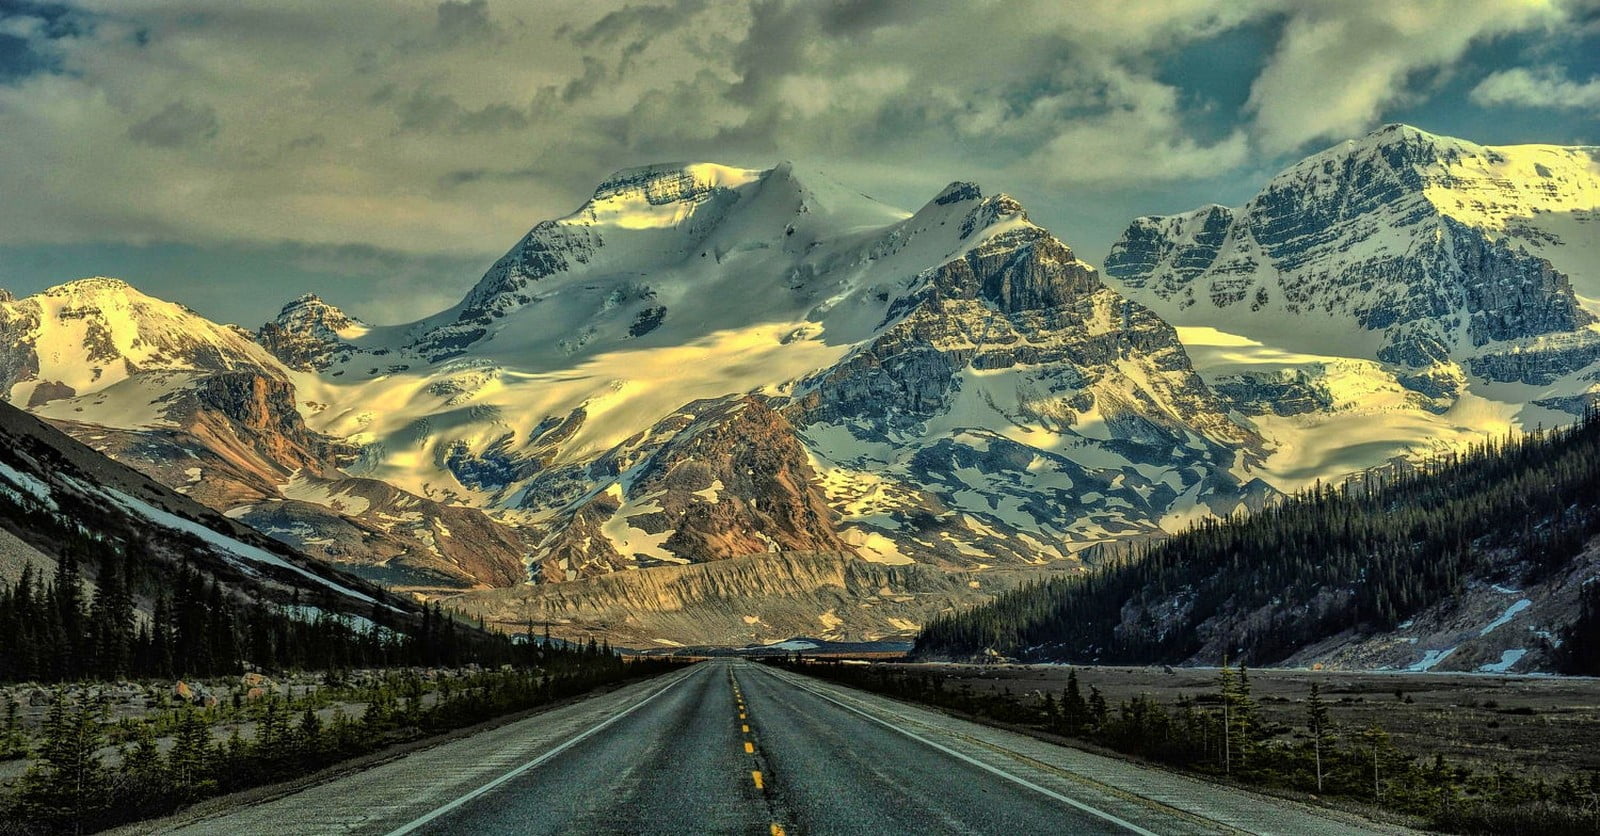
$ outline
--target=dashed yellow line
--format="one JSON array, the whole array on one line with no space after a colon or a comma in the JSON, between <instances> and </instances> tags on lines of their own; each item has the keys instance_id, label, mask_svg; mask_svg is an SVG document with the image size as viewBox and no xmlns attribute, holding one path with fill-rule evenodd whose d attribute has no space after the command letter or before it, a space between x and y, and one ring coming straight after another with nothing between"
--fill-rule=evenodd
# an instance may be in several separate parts
<instances>
[{"instance_id":1,"label":"dashed yellow line","mask_svg":"<svg viewBox=\"0 0 1600 836\"><path fill-rule=\"evenodd\" d=\"M747 724L743 724L741 728L742 733L750 733L750 728Z\"/></svg>"},{"instance_id":2,"label":"dashed yellow line","mask_svg":"<svg viewBox=\"0 0 1600 836\"><path fill-rule=\"evenodd\" d=\"M739 715L739 719L743 720L747 719L747 717L745 713L741 712Z\"/></svg>"},{"instance_id":3,"label":"dashed yellow line","mask_svg":"<svg viewBox=\"0 0 1600 836\"><path fill-rule=\"evenodd\" d=\"M779 824L775 822L771 824L770 829L771 836L785 836L785 829Z\"/></svg>"},{"instance_id":4,"label":"dashed yellow line","mask_svg":"<svg viewBox=\"0 0 1600 836\"><path fill-rule=\"evenodd\" d=\"M751 772L752 779L756 789L760 790L764 789L764 785L762 773L757 770Z\"/></svg>"},{"instance_id":5,"label":"dashed yellow line","mask_svg":"<svg viewBox=\"0 0 1600 836\"><path fill-rule=\"evenodd\" d=\"M753 754L754 752L754 747L752 742L746 741L744 744L744 746L746 753Z\"/></svg>"}]
</instances>

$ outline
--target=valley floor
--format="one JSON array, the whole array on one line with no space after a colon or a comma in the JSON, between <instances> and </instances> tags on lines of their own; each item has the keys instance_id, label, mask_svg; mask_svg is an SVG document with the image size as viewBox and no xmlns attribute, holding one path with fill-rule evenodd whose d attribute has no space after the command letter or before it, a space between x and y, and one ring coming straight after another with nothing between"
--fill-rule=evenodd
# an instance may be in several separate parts
<instances>
[{"instance_id":1,"label":"valley floor","mask_svg":"<svg viewBox=\"0 0 1600 836\"><path fill-rule=\"evenodd\" d=\"M1400 749L1428 759L1439 753L1449 760L1485 768L1503 767L1552 776L1589 773L1600 770L1600 750L1593 745L1600 737L1600 678L1440 673L1319 671L1280 669L1250 669L1249 678L1265 724L1294 728L1287 736L1300 733L1306 723L1306 700L1312 682L1317 682L1337 729L1354 733L1375 725L1387 731ZM1097 687L1112 706L1145 693L1165 705L1185 697L1200 698L1217 693L1218 670L1198 668L1115 667L1077 666L1082 689ZM1020 696L1043 690L1060 698L1071 667L1063 665L986 665L918 664L896 666L916 672L938 672L951 677L952 689L964 683L979 691L1008 691Z\"/></svg>"}]
</instances>

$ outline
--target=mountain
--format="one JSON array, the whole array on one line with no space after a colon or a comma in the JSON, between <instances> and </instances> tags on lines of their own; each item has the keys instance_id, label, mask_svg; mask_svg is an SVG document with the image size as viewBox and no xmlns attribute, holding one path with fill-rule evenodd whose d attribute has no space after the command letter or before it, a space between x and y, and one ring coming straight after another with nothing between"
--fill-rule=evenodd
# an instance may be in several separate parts
<instances>
[{"instance_id":1,"label":"mountain","mask_svg":"<svg viewBox=\"0 0 1600 836\"><path fill-rule=\"evenodd\" d=\"M1336 487L1318 486L1252 516L1208 521L1159 544L1136 550L1098 575L1055 579L1005 594L990 604L935 620L920 635L916 650L925 657L978 656L992 651L1038 661L1215 664L1229 658L1248 664L1424 671L1537 672L1593 672L1593 643L1600 634L1593 583L1600 565L1600 414L1592 411L1570 428L1484 444L1425 465Z\"/></svg>"},{"instance_id":2,"label":"mountain","mask_svg":"<svg viewBox=\"0 0 1600 836\"><path fill-rule=\"evenodd\" d=\"M411 325L375 328L341 340L325 370L295 380L321 408L306 420L319 431L363 444L361 472L426 496L503 510L549 531L532 558L540 577L558 581L628 566L715 559L760 549L853 550L873 559L961 566L1054 560L1127 533L1159 531L1163 519L1239 507L1269 492L1237 474L1262 453L1259 439L1235 422L1192 372L1171 328L1113 291L1009 197L954 183L916 213L898 211L789 164L761 171L695 163L628 170L611 177L571 216L537 225L452 309ZM680 530L683 518L715 517L716 536ZM733 457L729 468L684 468L711 455ZM803 508L800 517L779 519L759 507ZM744 422L751 431L733 436L728 421ZM758 476L730 483L722 477L742 471Z\"/></svg>"},{"instance_id":3,"label":"mountain","mask_svg":"<svg viewBox=\"0 0 1600 836\"><path fill-rule=\"evenodd\" d=\"M137 554L139 571L146 576L175 573L179 566L190 567L248 601L313 606L328 612L367 617L376 606L409 613L411 606L373 584L348 576L239 524L86 447L50 425L7 404L0 404L0 559L0 582L14 584L26 564L48 576L64 553L93 544L93 554L77 551L75 558L101 558L107 550Z\"/></svg>"},{"instance_id":4,"label":"mountain","mask_svg":"<svg viewBox=\"0 0 1600 836\"><path fill-rule=\"evenodd\" d=\"M1057 563L1076 567L1084 550L1131 536L1156 535L1190 518L1258 505L1274 492L1250 473L1268 452L1260 436L1237 420L1193 371L1174 330L1145 308L1122 297L1011 198L955 182L914 213L895 209L792 163L759 170L700 163L649 166L616 173L571 215L535 225L454 307L415 323L369 327L311 297L294 301L256 336L288 370L311 430L358 448L346 470L441 503L481 508L528 534L530 576L545 583L776 552L843 554L885 564L917 563L960 572Z\"/></svg>"},{"instance_id":5,"label":"mountain","mask_svg":"<svg viewBox=\"0 0 1600 836\"><path fill-rule=\"evenodd\" d=\"M26 298L0 300L0 372L8 401L50 421L92 447L205 504L267 532L302 550L394 586L429 588L518 583L524 578L521 535L474 510L441 505L372 480L351 478L339 468L353 461L357 447L308 428L290 370L245 330L213 323L181 306L144 295L121 280L98 278L69 283Z\"/></svg>"},{"instance_id":6,"label":"mountain","mask_svg":"<svg viewBox=\"0 0 1600 836\"><path fill-rule=\"evenodd\" d=\"M1176 216L1139 218L1129 226L1106 260L1106 273L1122 291L1177 326L1198 368L1222 398L1268 438L1276 450L1267 468L1269 482L1289 489L1431 446L1456 447L1491 433L1565 423L1593 400L1600 344L1596 329L1600 295L1600 149L1533 145L1492 148L1398 124L1307 157L1276 176L1238 210L1214 205Z\"/></svg>"}]
</instances>

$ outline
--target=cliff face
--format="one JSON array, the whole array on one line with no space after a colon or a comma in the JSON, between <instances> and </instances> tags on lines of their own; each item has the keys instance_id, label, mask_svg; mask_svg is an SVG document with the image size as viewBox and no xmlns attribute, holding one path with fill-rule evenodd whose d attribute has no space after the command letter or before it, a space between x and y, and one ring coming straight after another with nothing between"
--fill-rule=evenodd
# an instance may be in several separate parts
<instances>
[{"instance_id":1,"label":"cliff face","mask_svg":"<svg viewBox=\"0 0 1600 836\"><path fill-rule=\"evenodd\" d=\"M308 372L325 370L338 357L346 355L353 349L349 341L358 338L369 330L368 326L312 294L307 294L285 305L275 321L263 324L254 336L258 342L291 369Z\"/></svg>"}]
</instances>

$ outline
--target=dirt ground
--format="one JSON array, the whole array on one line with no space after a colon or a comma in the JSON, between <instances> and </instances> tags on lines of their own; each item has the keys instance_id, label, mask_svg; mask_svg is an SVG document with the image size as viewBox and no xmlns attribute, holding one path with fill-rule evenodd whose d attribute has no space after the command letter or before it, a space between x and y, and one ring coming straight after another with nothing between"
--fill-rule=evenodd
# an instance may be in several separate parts
<instances>
[{"instance_id":1,"label":"dirt ground","mask_svg":"<svg viewBox=\"0 0 1600 836\"><path fill-rule=\"evenodd\" d=\"M1263 721L1288 727L1286 738L1304 732L1306 699L1312 681L1319 684L1340 732L1354 734L1375 725L1386 730L1403 750L1431 759L1436 753L1483 768L1499 765L1551 775L1600 771L1600 679L1458 674L1369 673L1261 669L1248 672ZM1079 679L1086 696L1091 685L1099 688L1113 708L1123 700L1144 692L1169 705L1184 696L1195 697L1218 692L1216 669L1175 668L1079 667ZM896 666L921 672L939 671L978 690L1010 689L1015 695L1050 689L1059 697L1069 675L1067 666L973 666L938 664L905 664Z\"/></svg>"}]
</instances>

